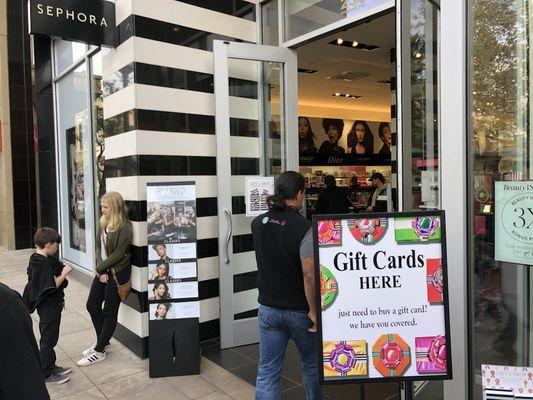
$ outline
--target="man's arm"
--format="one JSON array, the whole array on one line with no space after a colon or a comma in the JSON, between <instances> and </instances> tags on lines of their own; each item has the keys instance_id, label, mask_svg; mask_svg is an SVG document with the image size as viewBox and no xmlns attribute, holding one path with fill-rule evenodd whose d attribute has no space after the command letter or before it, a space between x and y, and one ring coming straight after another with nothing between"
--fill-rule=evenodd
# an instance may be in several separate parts
<instances>
[{"instance_id":1,"label":"man's arm","mask_svg":"<svg viewBox=\"0 0 533 400\"><path fill-rule=\"evenodd\" d=\"M304 282L305 295L308 303L309 309L309 317L313 323L313 326L308 330L311 332L316 332L317 329L316 326L317 321L316 316L315 289L314 259L313 255L301 259Z\"/></svg>"},{"instance_id":2,"label":"man's arm","mask_svg":"<svg viewBox=\"0 0 533 400\"><path fill-rule=\"evenodd\" d=\"M302 240L300 247L300 257L302 268L305 294L309 309L309 317L313 323L313 326L308 330L311 332L316 332L316 318L315 289L314 255L312 229L309 229Z\"/></svg>"}]
</instances>

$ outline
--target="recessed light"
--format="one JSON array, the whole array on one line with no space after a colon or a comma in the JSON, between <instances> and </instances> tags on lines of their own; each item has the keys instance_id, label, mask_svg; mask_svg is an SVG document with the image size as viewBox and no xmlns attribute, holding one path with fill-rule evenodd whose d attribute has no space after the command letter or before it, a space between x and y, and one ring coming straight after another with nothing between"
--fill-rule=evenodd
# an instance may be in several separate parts
<instances>
[{"instance_id":1,"label":"recessed light","mask_svg":"<svg viewBox=\"0 0 533 400\"><path fill-rule=\"evenodd\" d=\"M333 79L331 78L333 77L329 76L325 78L327 79L325 80L328 80Z\"/></svg>"},{"instance_id":2,"label":"recessed light","mask_svg":"<svg viewBox=\"0 0 533 400\"><path fill-rule=\"evenodd\" d=\"M352 42L352 47L357 47L359 44L359 42L355 41Z\"/></svg>"},{"instance_id":3,"label":"recessed light","mask_svg":"<svg viewBox=\"0 0 533 400\"><path fill-rule=\"evenodd\" d=\"M420 53L416 53L415 57L417 58L421 58L422 56L422 54Z\"/></svg>"},{"instance_id":4,"label":"recessed light","mask_svg":"<svg viewBox=\"0 0 533 400\"><path fill-rule=\"evenodd\" d=\"M338 45L342 45L344 41L342 38L337 38L336 42Z\"/></svg>"},{"instance_id":5,"label":"recessed light","mask_svg":"<svg viewBox=\"0 0 533 400\"><path fill-rule=\"evenodd\" d=\"M355 95L347 93L347 94L336 92L337 93L332 93L331 96L338 97L349 98L354 99L358 99L362 97L362 96Z\"/></svg>"},{"instance_id":6,"label":"recessed light","mask_svg":"<svg viewBox=\"0 0 533 400\"><path fill-rule=\"evenodd\" d=\"M353 41L345 40L341 38L337 38L328 43L329 44L340 46L353 48L354 49L366 51L373 51L380 47L379 46L368 44L361 43L357 41Z\"/></svg>"}]
</instances>

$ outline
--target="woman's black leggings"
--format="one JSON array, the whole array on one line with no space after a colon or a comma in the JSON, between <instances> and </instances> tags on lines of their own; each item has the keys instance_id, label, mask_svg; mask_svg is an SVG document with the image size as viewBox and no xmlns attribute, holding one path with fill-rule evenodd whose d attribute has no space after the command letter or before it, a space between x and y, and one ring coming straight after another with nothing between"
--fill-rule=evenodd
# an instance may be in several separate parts
<instances>
[{"instance_id":1,"label":"woman's black leggings","mask_svg":"<svg viewBox=\"0 0 533 400\"><path fill-rule=\"evenodd\" d=\"M97 343L95 347L95 351L102 352L108 344L115 330L117 323L118 312L121 301L118 295L117 287L112 277L112 274L109 274L109 279L107 284L101 283L98 277L93 280L87 302L86 307L91 317L97 336ZM120 284L127 282L131 274L131 265L117 273L117 278Z\"/></svg>"}]
</instances>

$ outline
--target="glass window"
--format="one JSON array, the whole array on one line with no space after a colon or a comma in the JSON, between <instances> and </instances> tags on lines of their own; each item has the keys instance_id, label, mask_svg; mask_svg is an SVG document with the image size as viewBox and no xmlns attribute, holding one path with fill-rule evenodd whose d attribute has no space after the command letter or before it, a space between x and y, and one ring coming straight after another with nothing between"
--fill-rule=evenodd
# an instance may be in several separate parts
<instances>
[{"instance_id":1,"label":"glass window","mask_svg":"<svg viewBox=\"0 0 533 400\"><path fill-rule=\"evenodd\" d=\"M95 209L97 215L96 222L99 218L99 212L98 201L106 191L104 172L105 155L104 126L103 90L102 79L102 53L99 52L91 58L92 72L93 95L94 131L94 136L95 158L96 165L95 172L95 189L97 204Z\"/></svg>"},{"instance_id":2,"label":"glass window","mask_svg":"<svg viewBox=\"0 0 533 400\"><path fill-rule=\"evenodd\" d=\"M439 188L440 184L439 169L439 110L438 75L439 59L438 36L440 11L433 3L427 0L412 0L403 18L409 22L407 26L409 42L404 51L404 70L402 90L404 110L403 140L404 152L403 174L404 186L404 210L433 209L438 209L440 205Z\"/></svg>"},{"instance_id":3,"label":"glass window","mask_svg":"<svg viewBox=\"0 0 533 400\"><path fill-rule=\"evenodd\" d=\"M289 40L297 37L345 18L353 16L373 8L387 1L388 0L289 0L285 0L286 30L285 39Z\"/></svg>"},{"instance_id":4,"label":"glass window","mask_svg":"<svg viewBox=\"0 0 533 400\"><path fill-rule=\"evenodd\" d=\"M86 255L92 251L90 246L92 243L86 229L92 225L92 216L89 212L92 204L92 168L91 155L88 150L91 144L91 132L87 101L87 72L85 62L73 71L61 79L57 84L56 92L57 98L58 125L57 130L60 147L61 211L62 245L63 257L84 267L91 259Z\"/></svg>"},{"instance_id":5,"label":"glass window","mask_svg":"<svg viewBox=\"0 0 533 400\"><path fill-rule=\"evenodd\" d=\"M77 61L84 57L86 53L88 48L86 44L79 43L66 41L62 40L56 40L54 44L55 54L56 71L56 75L60 74L63 71L72 65Z\"/></svg>"},{"instance_id":6,"label":"glass window","mask_svg":"<svg viewBox=\"0 0 533 400\"><path fill-rule=\"evenodd\" d=\"M262 4L262 44L275 46L279 45L279 36L278 5L278 0L272 0Z\"/></svg>"},{"instance_id":7,"label":"glass window","mask_svg":"<svg viewBox=\"0 0 533 400\"><path fill-rule=\"evenodd\" d=\"M471 289L470 293L472 345L470 358L472 362L471 389L477 398L481 396L481 364L531 366L532 348L529 310L531 301L530 267L514 263L498 261L495 256L496 232L495 208L500 206L495 200L495 182L533 179L531 167L533 145L530 123L530 104L529 100L531 57L530 49L531 33L528 19L530 2L523 0L470 0L471 18L470 22L471 78L471 109L472 121L470 143L471 147L470 192L470 257Z\"/></svg>"}]
</instances>

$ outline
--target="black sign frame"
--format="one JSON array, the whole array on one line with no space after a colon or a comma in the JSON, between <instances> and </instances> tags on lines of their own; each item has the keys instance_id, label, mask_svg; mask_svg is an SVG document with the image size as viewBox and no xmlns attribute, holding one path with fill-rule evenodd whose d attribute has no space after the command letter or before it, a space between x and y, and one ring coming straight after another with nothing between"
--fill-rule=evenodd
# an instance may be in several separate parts
<instances>
[{"instance_id":1,"label":"black sign frame","mask_svg":"<svg viewBox=\"0 0 533 400\"><path fill-rule=\"evenodd\" d=\"M66 40L101 46L116 47L116 34L115 3L104 0L28 0L29 33L35 35L42 35L50 37L59 37Z\"/></svg>"},{"instance_id":2,"label":"black sign frame","mask_svg":"<svg viewBox=\"0 0 533 400\"><path fill-rule=\"evenodd\" d=\"M315 300L317 324L317 357L319 372L319 380L322 385L331 385L354 384L401 382L430 381L441 381L453 379L452 348L449 309L449 289L446 237L445 210L433 210L431 211L397 212L375 213L341 214L329 214L313 215L312 219L315 277ZM322 322L320 283L320 262L317 230L319 221L336 219L339 220L349 219L411 217L417 217L419 216L436 216L440 217L441 225L441 241L443 273L443 298L446 346L447 354L447 371L446 375L442 374L436 375L383 377L373 378L365 377L361 378L353 377L347 377L338 380L324 379L323 356ZM371 361L371 355L369 352L369 364Z\"/></svg>"}]
</instances>

